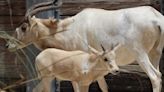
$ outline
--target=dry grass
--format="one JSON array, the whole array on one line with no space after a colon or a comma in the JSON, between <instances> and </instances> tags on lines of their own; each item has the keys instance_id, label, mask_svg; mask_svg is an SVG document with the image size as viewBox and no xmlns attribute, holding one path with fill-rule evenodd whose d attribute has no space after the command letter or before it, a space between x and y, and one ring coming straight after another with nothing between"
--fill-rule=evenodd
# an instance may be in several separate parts
<instances>
[{"instance_id":1,"label":"dry grass","mask_svg":"<svg viewBox=\"0 0 164 92\"><path fill-rule=\"evenodd\" d=\"M4 39L10 47L9 48L8 50L12 52L13 51L15 51L21 47L18 46L23 45L23 43L19 41L15 38L4 31L0 31L0 38Z\"/></svg>"},{"instance_id":2,"label":"dry grass","mask_svg":"<svg viewBox=\"0 0 164 92\"><path fill-rule=\"evenodd\" d=\"M5 90L9 89L10 92L14 92L16 91L12 90L12 88L23 85L27 83L28 83L29 80L34 80L32 79L37 80L33 78L37 77L35 75L37 74L33 71L35 71L35 68L32 66L34 66L31 61L30 58L22 48L19 48L19 45L22 44L24 43L22 43L15 38L4 31L0 31L0 38L5 40L9 46L11 46L8 50L13 53L15 54L18 59L18 61L16 61L16 62L20 61L18 62L21 62L27 72L28 77L29 76L32 76L32 78L27 80L27 79L22 81L19 83L11 84L7 85L4 83L0 81L0 83L3 87L0 91L1 92L1 90ZM31 54L36 56L33 51L29 48L28 47L27 51L28 49ZM24 57L17 52L18 48L20 53L21 52L22 55L26 57ZM36 74L31 74L34 73Z\"/></svg>"}]
</instances>

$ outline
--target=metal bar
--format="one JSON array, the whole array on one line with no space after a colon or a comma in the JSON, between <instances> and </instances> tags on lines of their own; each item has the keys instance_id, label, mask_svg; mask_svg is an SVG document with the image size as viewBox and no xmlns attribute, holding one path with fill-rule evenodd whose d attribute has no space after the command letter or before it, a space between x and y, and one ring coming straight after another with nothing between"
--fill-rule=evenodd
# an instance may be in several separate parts
<instances>
[{"instance_id":1,"label":"metal bar","mask_svg":"<svg viewBox=\"0 0 164 92\"><path fill-rule=\"evenodd\" d=\"M52 82L51 89L51 91L54 92L55 91L56 92L60 92L60 81L56 79ZM60 8L56 9L54 11L54 16L58 21L61 17L60 16ZM60 2L63 2L60 0L54 0L54 6L56 6L56 4L60 4ZM57 5L57 6L58 6L59 5Z\"/></svg>"}]
</instances>

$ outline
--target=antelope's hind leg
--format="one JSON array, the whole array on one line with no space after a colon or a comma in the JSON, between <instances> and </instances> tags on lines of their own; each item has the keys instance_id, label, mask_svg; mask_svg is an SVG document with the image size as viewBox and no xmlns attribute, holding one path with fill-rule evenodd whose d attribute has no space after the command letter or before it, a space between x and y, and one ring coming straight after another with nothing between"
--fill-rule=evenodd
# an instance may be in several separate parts
<instances>
[{"instance_id":1,"label":"antelope's hind leg","mask_svg":"<svg viewBox=\"0 0 164 92\"><path fill-rule=\"evenodd\" d=\"M153 90L153 92L161 92L161 73L158 71L160 70L158 70L152 65L146 52L142 51L142 53L138 53L138 55L137 60L142 69L146 72L150 79L152 84Z\"/></svg>"}]
</instances>

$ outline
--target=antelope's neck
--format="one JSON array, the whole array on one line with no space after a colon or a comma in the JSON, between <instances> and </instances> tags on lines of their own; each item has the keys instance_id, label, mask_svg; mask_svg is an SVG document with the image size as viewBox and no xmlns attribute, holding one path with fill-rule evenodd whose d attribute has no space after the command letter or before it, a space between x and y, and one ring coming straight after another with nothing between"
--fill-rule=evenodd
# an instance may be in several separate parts
<instances>
[{"instance_id":1,"label":"antelope's neck","mask_svg":"<svg viewBox=\"0 0 164 92\"><path fill-rule=\"evenodd\" d=\"M45 37L38 40L39 41L34 42L34 44L38 49L43 50L49 48L54 48L63 49L63 45L60 41L56 40L53 36L48 36L50 37Z\"/></svg>"},{"instance_id":2,"label":"antelope's neck","mask_svg":"<svg viewBox=\"0 0 164 92\"><path fill-rule=\"evenodd\" d=\"M38 41L34 43L36 47L42 49L42 50L48 48L56 48L70 51L77 50L88 51L88 47L87 45L88 43L85 36L81 35L81 37L78 37L80 36L76 34L80 34L75 31L72 31L72 29L59 33L55 34L56 35L48 36L43 38L38 40Z\"/></svg>"},{"instance_id":3,"label":"antelope's neck","mask_svg":"<svg viewBox=\"0 0 164 92\"><path fill-rule=\"evenodd\" d=\"M96 62L95 63L93 67L95 70L95 68L99 70L107 70L108 69L108 65L99 57L96 57L98 58L94 61L92 62Z\"/></svg>"},{"instance_id":4,"label":"antelope's neck","mask_svg":"<svg viewBox=\"0 0 164 92\"><path fill-rule=\"evenodd\" d=\"M100 61L98 60L100 60L98 56L94 54L90 54L89 62L91 65L91 69L95 68Z\"/></svg>"}]
</instances>

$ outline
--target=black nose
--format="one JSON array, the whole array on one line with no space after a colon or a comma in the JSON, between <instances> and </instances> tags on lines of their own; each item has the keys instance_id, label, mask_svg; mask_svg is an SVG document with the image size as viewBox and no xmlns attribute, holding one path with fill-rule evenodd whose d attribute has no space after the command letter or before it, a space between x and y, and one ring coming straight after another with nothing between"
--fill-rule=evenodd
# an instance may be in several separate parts
<instances>
[{"instance_id":1,"label":"black nose","mask_svg":"<svg viewBox=\"0 0 164 92\"><path fill-rule=\"evenodd\" d=\"M121 72L117 70L112 73L115 75L116 75L120 73Z\"/></svg>"},{"instance_id":2,"label":"black nose","mask_svg":"<svg viewBox=\"0 0 164 92\"><path fill-rule=\"evenodd\" d=\"M117 74L119 74L121 72L117 70L117 71L114 72Z\"/></svg>"}]
</instances>

